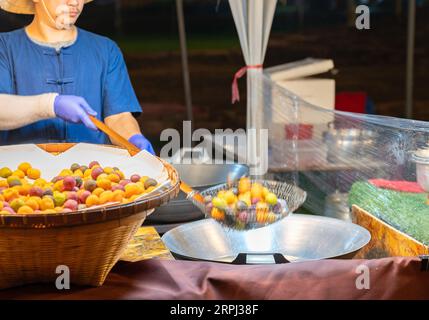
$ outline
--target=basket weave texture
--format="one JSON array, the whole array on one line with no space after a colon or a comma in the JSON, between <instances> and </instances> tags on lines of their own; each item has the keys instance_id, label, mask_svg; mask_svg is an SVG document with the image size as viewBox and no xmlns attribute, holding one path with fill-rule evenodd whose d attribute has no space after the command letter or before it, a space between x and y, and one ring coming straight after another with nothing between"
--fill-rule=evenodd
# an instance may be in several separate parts
<instances>
[{"instance_id":1,"label":"basket weave texture","mask_svg":"<svg viewBox=\"0 0 429 320\"><path fill-rule=\"evenodd\" d=\"M164 162L171 183L167 188L136 202L124 205L118 205L73 213L17 215L0 216L0 289L12 287L31 283L50 282L54 285L60 274L56 272L58 266L67 266L70 271L70 283L78 285L101 286L112 268L120 258L130 240L152 210L176 197L179 191L179 180L177 171L170 165ZM49 152L56 153L63 152L70 148L71 144L50 144L38 146Z\"/></svg>"}]
</instances>

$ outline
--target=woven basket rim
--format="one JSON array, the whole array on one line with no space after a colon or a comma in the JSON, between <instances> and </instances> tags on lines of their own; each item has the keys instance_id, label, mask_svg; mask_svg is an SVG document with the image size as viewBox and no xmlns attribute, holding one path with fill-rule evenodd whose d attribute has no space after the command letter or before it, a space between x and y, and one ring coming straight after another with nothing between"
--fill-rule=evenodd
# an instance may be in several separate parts
<instances>
[{"instance_id":1,"label":"woven basket rim","mask_svg":"<svg viewBox=\"0 0 429 320\"><path fill-rule=\"evenodd\" d=\"M10 214L0 215L0 228L34 228L38 229L63 227L104 222L109 220L122 219L140 212L149 210L157 207L169 201L178 195L180 182L177 170L170 164L158 157L157 158L163 164L168 173L170 184L162 190L139 200L125 204L119 204L101 207L94 209L89 208L84 210L67 213L56 213L48 214L44 213L36 214ZM61 148L62 145L65 150L76 144L70 143L51 143L36 145L47 151L45 147ZM114 148L122 148L115 146L105 145Z\"/></svg>"}]
</instances>

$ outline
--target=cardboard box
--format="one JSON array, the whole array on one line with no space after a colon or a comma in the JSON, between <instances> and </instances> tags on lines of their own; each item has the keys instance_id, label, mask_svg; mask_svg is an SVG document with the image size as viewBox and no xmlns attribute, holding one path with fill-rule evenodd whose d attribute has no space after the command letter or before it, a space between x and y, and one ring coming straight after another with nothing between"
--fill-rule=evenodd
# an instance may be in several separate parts
<instances>
[{"instance_id":1,"label":"cardboard box","mask_svg":"<svg viewBox=\"0 0 429 320\"><path fill-rule=\"evenodd\" d=\"M280 95L273 91L272 97L273 101L272 119L274 125L277 123L296 123L304 125L311 125L314 127L313 134L315 139L322 138L322 132L326 130L328 123L334 120L334 112L323 112L320 110L334 110L335 106L335 79L317 78L311 76L327 72L334 68L333 60L327 59L316 59L308 58L303 60L285 64L265 69L265 74L279 86L286 89L313 106L301 104L295 114L290 103L280 100L285 100L284 95ZM292 110L284 110L289 107Z\"/></svg>"}]
</instances>

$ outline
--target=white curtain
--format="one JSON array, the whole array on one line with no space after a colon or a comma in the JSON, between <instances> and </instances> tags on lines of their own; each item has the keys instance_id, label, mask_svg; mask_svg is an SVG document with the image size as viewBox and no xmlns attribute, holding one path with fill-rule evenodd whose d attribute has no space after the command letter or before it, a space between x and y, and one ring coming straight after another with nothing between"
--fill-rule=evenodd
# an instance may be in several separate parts
<instances>
[{"instance_id":1,"label":"white curtain","mask_svg":"<svg viewBox=\"0 0 429 320\"><path fill-rule=\"evenodd\" d=\"M245 62L247 66L253 66L262 65L264 60L277 0L229 0L229 2L235 23L244 57ZM268 161L267 156L264 152L260 152L263 148L268 146L260 145L261 141L260 131L262 122L261 115L257 110L262 110L263 94L259 91L262 87L262 68L249 68L247 71L247 130L248 134L247 149L247 161L251 168L251 173L256 175L264 173L263 168L267 166ZM252 130L248 129L256 129L256 135L249 134ZM258 166L262 171L252 168Z\"/></svg>"}]
</instances>

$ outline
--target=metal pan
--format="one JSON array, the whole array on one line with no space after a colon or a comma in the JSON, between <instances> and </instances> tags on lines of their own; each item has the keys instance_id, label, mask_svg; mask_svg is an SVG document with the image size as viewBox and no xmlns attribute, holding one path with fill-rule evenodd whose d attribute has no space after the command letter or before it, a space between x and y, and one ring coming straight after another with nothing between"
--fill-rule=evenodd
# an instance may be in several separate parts
<instances>
[{"instance_id":1,"label":"metal pan","mask_svg":"<svg viewBox=\"0 0 429 320\"><path fill-rule=\"evenodd\" d=\"M206 219L182 225L165 233L162 237L163 242L178 259L199 260L238 264L262 264L279 263L336 258L350 258L370 241L370 233L365 229L355 224L328 217L297 214L293 214L272 225L258 229L247 231L241 231L227 230L211 219Z\"/></svg>"}]
</instances>

